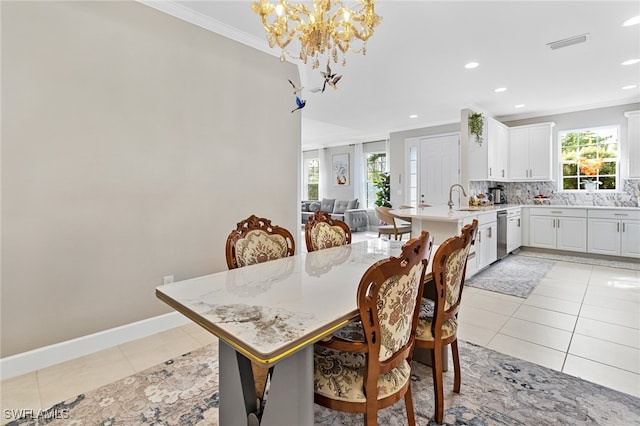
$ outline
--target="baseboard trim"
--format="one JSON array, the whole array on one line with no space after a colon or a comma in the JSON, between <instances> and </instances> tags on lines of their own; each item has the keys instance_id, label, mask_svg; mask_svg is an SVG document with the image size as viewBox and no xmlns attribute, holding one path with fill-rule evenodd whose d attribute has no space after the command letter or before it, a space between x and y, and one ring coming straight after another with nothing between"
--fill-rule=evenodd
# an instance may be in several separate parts
<instances>
[{"instance_id":1,"label":"baseboard trim","mask_svg":"<svg viewBox=\"0 0 640 426\"><path fill-rule=\"evenodd\" d=\"M170 313L128 324L44 347L0 359L0 381L24 374L115 346L189 323L189 319L176 312Z\"/></svg>"}]
</instances>

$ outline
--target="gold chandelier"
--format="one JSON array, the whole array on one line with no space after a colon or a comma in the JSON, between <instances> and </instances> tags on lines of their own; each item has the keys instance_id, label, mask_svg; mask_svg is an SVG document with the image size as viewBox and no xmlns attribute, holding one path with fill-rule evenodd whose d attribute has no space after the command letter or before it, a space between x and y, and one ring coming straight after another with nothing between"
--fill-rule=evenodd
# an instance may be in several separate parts
<instances>
[{"instance_id":1,"label":"gold chandelier","mask_svg":"<svg viewBox=\"0 0 640 426\"><path fill-rule=\"evenodd\" d=\"M253 11L260 16L271 48L278 46L282 51L280 59L285 61L285 54L294 59L299 59L306 64L310 58L314 69L319 66L319 56L326 54L337 64L340 55L343 65L347 64L345 55L348 50L366 55L366 42L373 34L375 27L380 24L382 18L375 14L374 8L375 0L357 0L361 5L360 9L354 10L344 6L341 0L313 0L311 8L304 4L291 4L286 0L280 0L274 5L270 0L258 0L251 5ZM290 53L286 48L296 36L300 43L300 53L296 56ZM351 44L359 40L363 45L358 49L353 49Z\"/></svg>"}]
</instances>

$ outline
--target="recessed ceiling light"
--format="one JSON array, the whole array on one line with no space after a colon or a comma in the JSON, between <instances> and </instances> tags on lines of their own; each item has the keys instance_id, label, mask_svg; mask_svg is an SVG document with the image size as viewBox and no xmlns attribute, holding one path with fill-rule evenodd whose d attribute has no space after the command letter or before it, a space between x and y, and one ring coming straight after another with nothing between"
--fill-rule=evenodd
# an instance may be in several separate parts
<instances>
[{"instance_id":1,"label":"recessed ceiling light","mask_svg":"<svg viewBox=\"0 0 640 426\"><path fill-rule=\"evenodd\" d=\"M513 107L517 108L522 108L526 105L524 104L518 104Z\"/></svg>"},{"instance_id":2,"label":"recessed ceiling light","mask_svg":"<svg viewBox=\"0 0 640 426\"><path fill-rule=\"evenodd\" d=\"M621 65L632 65L638 63L640 63L640 59L630 59L621 63Z\"/></svg>"},{"instance_id":3,"label":"recessed ceiling light","mask_svg":"<svg viewBox=\"0 0 640 426\"><path fill-rule=\"evenodd\" d=\"M500 87L493 90L497 93L504 92L508 89L504 87Z\"/></svg>"},{"instance_id":4,"label":"recessed ceiling light","mask_svg":"<svg viewBox=\"0 0 640 426\"><path fill-rule=\"evenodd\" d=\"M475 62L470 62L464 65L466 69L471 69L475 68L479 66L479 63Z\"/></svg>"},{"instance_id":5,"label":"recessed ceiling light","mask_svg":"<svg viewBox=\"0 0 640 426\"><path fill-rule=\"evenodd\" d=\"M640 15L639 15L625 21L623 24L623 26L630 26L640 24Z\"/></svg>"},{"instance_id":6,"label":"recessed ceiling light","mask_svg":"<svg viewBox=\"0 0 640 426\"><path fill-rule=\"evenodd\" d=\"M419 116L415 114L411 114L410 116L409 114L409 118L413 118L411 119L416 118Z\"/></svg>"},{"instance_id":7,"label":"recessed ceiling light","mask_svg":"<svg viewBox=\"0 0 640 426\"><path fill-rule=\"evenodd\" d=\"M637 88L635 87L639 87L638 86L634 84L632 85L627 85L622 87L623 90L627 90Z\"/></svg>"}]
</instances>

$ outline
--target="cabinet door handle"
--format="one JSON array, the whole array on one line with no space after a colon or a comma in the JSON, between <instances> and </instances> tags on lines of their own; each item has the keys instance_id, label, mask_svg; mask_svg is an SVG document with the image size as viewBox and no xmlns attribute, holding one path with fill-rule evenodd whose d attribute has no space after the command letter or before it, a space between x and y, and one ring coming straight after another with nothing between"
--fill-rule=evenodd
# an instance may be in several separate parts
<instances>
[{"instance_id":1,"label":"cabinet door handle","mask_svg":"<svg viewBox=\"0 0 640 426\"><path fill-rule=\"evenodd\" d=\"M517 226L520 227L521 225L521 220L519 217L517 221Z\"/></svg>"},{"instance_id":2,"label":"cabinet door handle","mask_svg":"<svg viewBox=\"0 0 640 426\"><path fill-rule=\"evenodd\" d=\"M557 228L560 228L560 219L557 219Z\"/></svg>"},{"instance_id":3,"label":"cabinet door handle","mask_svg":"<svg viewBox=\"0 0 640 426\"><path fill-rule=\"evenodd\" d=\"M492 238L492 229L494 228L489 228L488 231L488 237L491 238Z\"/></svg>"},{"instance_id":4,"label":"cabinet door handle","mask_svg":"<svg viewBox=\"0 0 640 426\"><path fill-rule=\"evenodd\" d=\"M614 213L614 216L624 216L624 217L628 216L628 214L620 213Z\"/></svg>"},{"instance_id":5,"label":"cabinet door handle","mask_svg":"<svg viewBox=\"0 0 640 426\"><path fill-rule=\"evenodd\" d=\"M505 172L503 168L501 172L502 177L505 177Z\"/></svg>"},{"instance_id":6,"label":"cabinet door handle","mask_svg":"<svg viewBox=\"0 0 640 426\"><path fill-rule=\"evenodd\" d=\"M618 221L617 226L617 232L620 232L620 224Z\"/></svg>"},{"instance_id":7,"label":"cabinet door handle","mask_svg":"<svg viewBox=\"0 0 640 426\"><path fill-rule=\"evenodd\" d=\"M556 219L554 219L556 218L552 219L552 227L555 228L555 223Z\"/></svg>"},{"instance_id":8,"label":"cabinet door handle","mask_svg":"<svg viewBox=\"0 0 640 426\"><path fill-rule=\"evenodd\" d=\"M551 211L551 213L556 214L561 214L564 212L560 211Z\"/></svg>"},{"instance_id":9,"label":"cabinet door handle","mask_svg":"<svg viewBox=\"0 0 640 426\"><path fill-rule=\"evenodd\" d=\"M492 176L492 169L490 166L489 171L489 176Z\"/></svg>"},{"instance_id":10,"label":"cabinet door handle","mask_svg":"<svg viewBox=\"0 0 640 426\"><path fill-rule=\"evenodd\" d=\"M625 228L627 227L625 226L626 224L624 221L622 224L622 232L626 232Z\"/></svg>"}]
</instances>

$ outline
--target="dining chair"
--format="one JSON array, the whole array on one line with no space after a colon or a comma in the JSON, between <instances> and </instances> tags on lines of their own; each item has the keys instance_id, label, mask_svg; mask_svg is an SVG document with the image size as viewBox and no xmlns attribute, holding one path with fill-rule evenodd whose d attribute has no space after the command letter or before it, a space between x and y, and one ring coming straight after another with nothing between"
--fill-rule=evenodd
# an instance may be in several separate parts
<instances>
[{"instance_id":1,"label":"dining chair","mask_svg":"<svg viewBox=\"0 0 640 426\"><path fill-rule=\"evenodd\" d=\"M229 234L225 245L226 262L230 270L250 265L278 259L294 255L295 251L295 242L291 233L286 229L272 224L269 219L259 217L253 215L237 223L236 229ZM268 390L267 384L271 375L271 370L251 361L256 393L264 399Z\"/></svg>"},{"instance_id":2,"label":"dining chair","mask_svg":"<svg viewBox=\"0 0 640 426\"><path fill-rule=\"evenodd\" d=\"M365 425L377 425L377 410L390 406L403 398L409 425L416 425L411 390L411 367L418 316L424 281L434 239L424 230L419 237L409 240L402 248L401 255L376 262L362 275L357 292L358 309L365 339L360 342L341 339L334 335L329 341L318 342L314 347L314 402L331 409L353 413L364 413Z\"/></svg>"},{"instance_id":3,"label":"dining chair","mask_svg":"<svg viewBox=\"0 0 640 426\"><path fill-rule=\"evenodd\" d=\"M308 219L305 225L305 239L308 252L339 246L351 243L352 235L350 228L345 222L337 219L332 219L330 213L320 211L316 211Z\"/></svg>"},{"instance_id":4,"label":"dining chair","mask_svg":"<svg viewBox=\"0 0 640 426\"><path fill-rule=\"evenodd\" d=\"M464 287L467 259L471 245L475 242L478 224L478 220L474 220L463 228L460 235L451 237L440 244L433 257L432 266L433 285L435 290L434 301L423 298L416 333L416 348L423 348L429 350L431 357L431 365L434 385L435 415L435 422L442 423L444 410L444 403L442 369L442 348L450 343L454 367L454 392L459 394L461 385L460 364L457 342L458 315L462 293Z\"/></svg>"},{"instance_id":5,"label":"dining chair","mask_svg":"<svg viewBox=\"0 0 640 426\"><path fill-rule=\"evenodd\" d=\"M396 222L396 218L397 217L388 212L392 209L388 207L375 206L375 213L377 218L385 224L378 227L378 238L382 235L387 235L390 240L392 234L395 240L402 239L402 234L411 234L411 224L400 224Z\"/></svg>"},{"instance_id":6,"label":"dining chair","mask_svg":"<svg viewBox=\"0 0 640 426\"><path fill-rule=\"evenodd\" d=\"M295 243L292 234L286 229L272 224L269 219L258 217L252 214L250 217L237 223L237 227L229 235L226 242L226 259L229 270L240 267L295 255Z\"/></svg>"}]
</instances>

